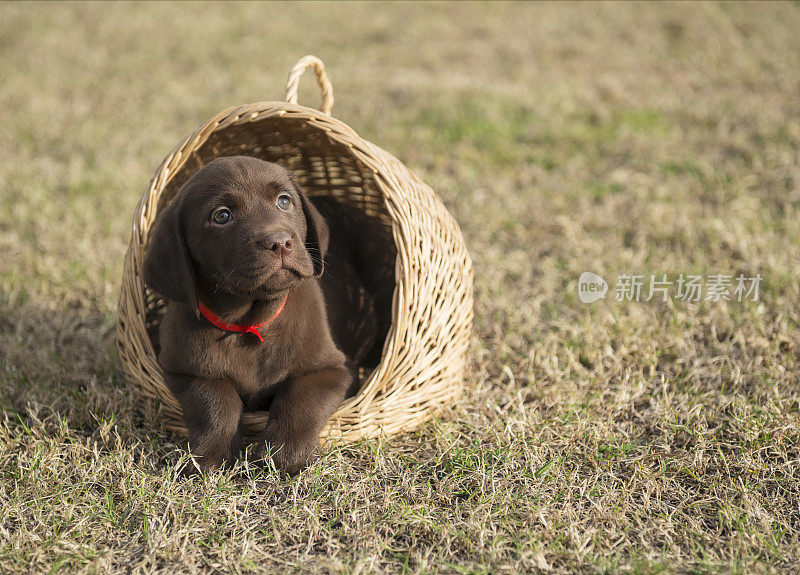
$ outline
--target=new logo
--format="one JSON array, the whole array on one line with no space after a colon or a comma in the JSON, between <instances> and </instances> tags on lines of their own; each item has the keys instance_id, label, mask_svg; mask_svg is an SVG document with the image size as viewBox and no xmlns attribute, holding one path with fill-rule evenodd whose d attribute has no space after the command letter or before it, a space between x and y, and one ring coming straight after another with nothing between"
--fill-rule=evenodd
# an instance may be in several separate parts
<instances>
[{"instance_id":1,"label":"new logo","mask_svg":"<svg viewBox=\"0 0 800 575\"><path fill-rule=\"evenodd\" d=\"M604 298L608 290L608 283L600 276L591 272L584 272L579 276L578 289L578 293L580 300L584 303L590 303Z\"/></svg>"}]
</instances>

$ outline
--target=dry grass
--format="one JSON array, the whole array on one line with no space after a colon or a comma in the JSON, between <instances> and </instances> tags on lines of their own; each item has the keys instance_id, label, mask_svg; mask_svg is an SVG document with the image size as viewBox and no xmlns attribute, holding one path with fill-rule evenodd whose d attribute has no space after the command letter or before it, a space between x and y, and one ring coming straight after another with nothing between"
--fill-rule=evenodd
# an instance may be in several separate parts
<instances>
[{"instance_id":1,"label":"dry grass","mask_svg":"<svg viewBox=\"0 0 800 575\"><path fill-rule=\"evenodd\" d=\"M797 4L558 5L524 4L301 5L17 4L0 6L0 252L0 572L300 571L391 572L783 572L800 570L800 399L798 349L800 250L800 10ZM152 416L136 412L112 352L116 297L133 206L165 153L206 118L226 106L279 97L287 68L308 51L324 57L337 92L336 115L404 161L438 191L461 223L476 262L476 322L469 393L446 419L402 438L329 450L319 463L289 483L254 469L186 481L175 478L180 456ZM621 273L760 273L764 279L759 302L579 303L576 278L586 269L612 279ZM303 80L300 101L318 102L310 81Z\"/></svg>"}]
</instances>

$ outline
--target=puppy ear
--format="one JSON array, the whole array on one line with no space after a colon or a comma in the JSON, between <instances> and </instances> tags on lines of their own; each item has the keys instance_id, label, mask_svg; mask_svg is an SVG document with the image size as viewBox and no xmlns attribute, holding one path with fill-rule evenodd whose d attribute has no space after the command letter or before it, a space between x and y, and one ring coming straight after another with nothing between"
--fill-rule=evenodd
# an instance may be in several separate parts
<instances>
[{"instance_id":1,"label":"puppy ear","mask_svg":"<svg viewBox=\"0 0 800 575\"><path fill-rule=\"evenodd\" d=\"M302 203L303 210L305 215L307 231L305 244L312 258L315 277L321 277L324 271L324 259L327 252L329 240L329 228L324 218L314 205L310 202L305 193L295 180L294 183Z\"/></svg>"},{"instance_id":2,"label":"puppy ear","mask_svg":"<svg viewBox=\"0 0 800 575\"><path fill-rule=\"evenodd\" d=\"M150 232L142 270L143 278L150 288L159 293L165 298L190 305L198 313L196 278L186 245L183 227L181 203L177 197L158 215Z\"/></svg>"}]
</instances>

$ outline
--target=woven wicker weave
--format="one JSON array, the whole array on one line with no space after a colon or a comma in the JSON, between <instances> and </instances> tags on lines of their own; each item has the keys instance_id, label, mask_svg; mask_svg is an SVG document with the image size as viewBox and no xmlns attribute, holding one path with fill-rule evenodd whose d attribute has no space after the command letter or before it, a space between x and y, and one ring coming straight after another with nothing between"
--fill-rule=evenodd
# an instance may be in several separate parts
<instances>
[{"instance_id":1,"label":"woven wicker weave","mask_svg":"<svg viewBox=\"0 0 800 575\"><path fill-rule=\"evenodd\" d=\"M472 323L472 265L460 229L432 189L389 153L360 138L351 128L330 116L333 100L332 88L320 59L307 55L297 63L288 76L285 102L261 102L225 110L209 120L168 155L154 175L136 209L131 238L125 261L119 304L118 344L123 370L144 400L160 400L165 428L186 434L178 402L166 387L153 338L166 302L153 294L142 281L141 267L150 228L157 214L195 171L214 158L235 155L249 155L276 162L292 170L309 195L332 195L379 219L392 233L397 249L396 273L391 326L378 367L364 380L358 394L339 408L322 437L349 441L381 434L390 435L415 428L459 395L463 385L465 361ZM324 98L320 110L297 105L297 90L300 76L307 67L313 67ZM264 427L267 415L263 412L245 413L242 424L245 435L253 438Z\"/></svg>"}]
</instances>

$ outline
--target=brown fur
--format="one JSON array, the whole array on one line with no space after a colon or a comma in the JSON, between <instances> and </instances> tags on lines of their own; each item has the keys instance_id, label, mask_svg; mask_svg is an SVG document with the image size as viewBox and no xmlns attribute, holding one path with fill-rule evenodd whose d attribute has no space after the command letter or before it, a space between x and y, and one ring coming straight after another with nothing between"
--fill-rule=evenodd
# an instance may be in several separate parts
<instances>
[{"instance_id":1,"label":"brown fur","mask_svg":"<svg viewBox=\"0 0 800 575\"><path fill-rule=\"evenodd\" d=\"M390 238L372 219L333 200L315 201L331 222L339 222L328 254L329 230L325 219L285 168L247 156L216 159L196 173L158 217L152 230L143 268L144 279L151 288L170 300L159 331L160 359L168 386L179 400L189 432L189 446L202 470L233 462L243 445L239 426L243 410L269 410L269 419L254 453L261 457L268 447L277 468L294 475L311 461L323 427L343 400L357 390L356 365L378 363L380 348L389 326L394 253ZM272 316L286 296L286 306L277 318L259 331L264 339L220 330L199 314L198 298L226 323L259 324ZM231 222L220 224L211 218L223 206L232 214ZM276 205L282 193L291 197L291 208L282 210Z\"/></svg>"}]
</instances>

